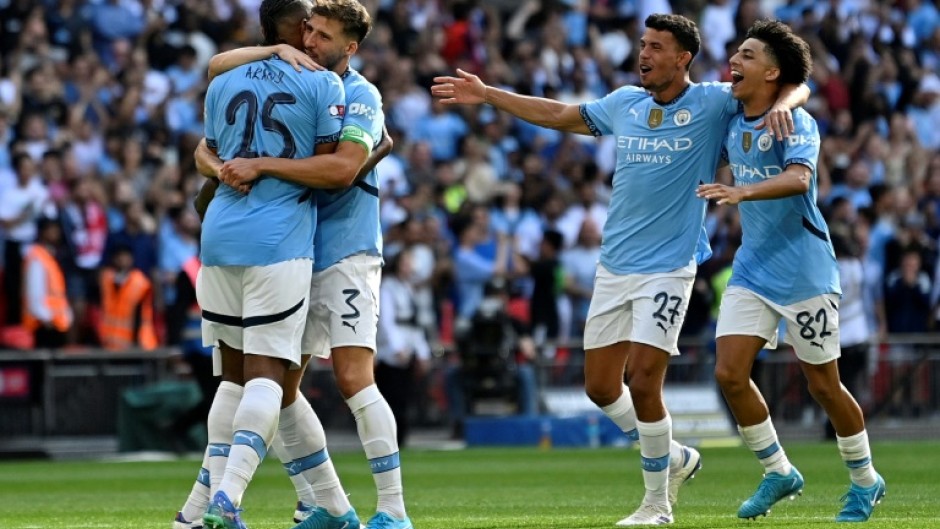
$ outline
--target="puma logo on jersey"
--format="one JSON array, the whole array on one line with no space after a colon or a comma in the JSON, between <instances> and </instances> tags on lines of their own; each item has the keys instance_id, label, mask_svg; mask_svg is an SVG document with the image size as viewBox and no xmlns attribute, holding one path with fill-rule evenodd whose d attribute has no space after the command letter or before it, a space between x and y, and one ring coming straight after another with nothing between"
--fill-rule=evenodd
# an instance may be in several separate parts
<instances>
[{"instance_id":1,"label":"puma logo on jersey","mask_svg":"<svg viewBox=\"0 0 940 529\"><path fill-rule=\"evenodd\" d=\"M356 326L358 325L358 321L354 324L351 323L347 321L342 321L342 325L350 328L353 332L357 334Z\"/></svg>"}]
</instances>

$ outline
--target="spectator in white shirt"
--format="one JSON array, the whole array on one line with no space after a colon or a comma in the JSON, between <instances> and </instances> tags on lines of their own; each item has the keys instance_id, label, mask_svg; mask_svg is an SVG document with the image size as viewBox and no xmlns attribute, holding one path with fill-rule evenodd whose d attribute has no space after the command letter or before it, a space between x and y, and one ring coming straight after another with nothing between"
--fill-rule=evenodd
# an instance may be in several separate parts
<instances>
[{"instance_id":1,"label":"spectator in white shirt","mask_svg":"<svg viewBox=\"0 0 940 529\"><path fill-rule=\"evenodd\" d=\"M45 186L36 178L37 166L29 154L19 153L14 156L13 165L16 175L16 185L0 192L0 223L5 233L3 289L7 303L5 320L8 325L18 325L22 316L22 262L25 246L35 241L37 237L37 221L42 214L51 216L55 214L54 208L49 201L49 196Z\"/></svg>"},{"instance_id":2,"label":"spectator in white shirt","mask_svg":"<svg viewBox=\"0 0 940 529\"><path fill-rule=\"evenodd\" d=\"M411 250L405 249L396 255L389 258L384 270L380 291L380 305L377 341L375 380L380 391L386 399L394 414L398 428L397 434L399 446L405 446L408 432L408 410L412 403L411 397L416 371L425 372L430 356L430 349L423 331L418 322L418 311L414 299L414 291L411 283L413 272Z\"/></svg>"}]
</instances>

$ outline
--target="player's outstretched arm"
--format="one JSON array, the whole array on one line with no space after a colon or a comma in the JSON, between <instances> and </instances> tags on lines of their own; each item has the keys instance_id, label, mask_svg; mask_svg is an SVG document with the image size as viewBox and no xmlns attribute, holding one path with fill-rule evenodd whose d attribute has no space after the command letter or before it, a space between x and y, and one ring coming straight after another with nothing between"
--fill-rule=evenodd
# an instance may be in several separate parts
<instances>
[{"instance_id":1,"label":"player's outstretched arm","mask_svg":"<svg viewBox=\"0 0 940 529\"><path fill-rule=\"evenodd\" d=\"M804 84L797 85L787 84L781 87L777 100L762 120L755 128L759 130L767 127L779 142L794 132L794 124L792 114L792 110L802 106L808 101L811 92L808 86Z\"/></svg>"},{"instance_id":2,"label":"player's outstretched arm","mask_svg":"<svg viewBox=\"0 0 940 529\"><path fill-rule=\"evenodd\" d=\"M436 84L431 87L432 95L442 99L443 104L479 104L486 103L536 125L567 132L591 135L589 128L582 118L579 105L570 105L549 99L520 95L487 85L477 76L458 69L457 77L441 76L433 78Z\"/></svg>"},{"instance_id":3,"label":"player's outstretched arm","mask_svg":"<svg viewBox=\"0 0 940 529\"><path fill-rule=\"evenodd\" d=\"M756 184L744 186L729 186L721 184L702 184L697 189L697 196L709 200L716 200L719 205L726 204L737 204L744 201L750 201L776 199L803 194L808 191L812 174L810 168L802 164L790 164L783 173Z\"/></svg>"},{"instance_id":4,"label":"player's outstretched arm","mask_svg":"<svg viewBox=\"0 0 940 529\"><path fill-rule=\"evenodd\" d=\"M314 61L304 52L286 44L280 44L269 46L258 46L233 49L213 56L210 60L208 68L208 77L210 81L216 76L242 65L252 62L269 58L273 55L277 55L282 60L288 63L298 72L303 68L311 70L322 70L326 69Z\"/></svg>"}]
</instances>

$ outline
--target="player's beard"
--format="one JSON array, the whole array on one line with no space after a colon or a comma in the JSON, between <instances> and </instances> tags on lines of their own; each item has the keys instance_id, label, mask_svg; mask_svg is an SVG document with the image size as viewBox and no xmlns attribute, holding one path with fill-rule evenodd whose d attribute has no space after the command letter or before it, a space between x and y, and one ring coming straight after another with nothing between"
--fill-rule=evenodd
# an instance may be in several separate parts
<instances>
[{"instance_id":1,"label":"player's beard","mask_svg":"<svg viewBox=\"0 0 940 529\"><path fill-rule=\"evenodd\" d=\"M314 59L318 62L324 67L330 71L334 71L340 61L345 58L345 54L340 52L341 53L329 54L321 54L318 61L315 57Z\"/></svg>"}]
</instances>

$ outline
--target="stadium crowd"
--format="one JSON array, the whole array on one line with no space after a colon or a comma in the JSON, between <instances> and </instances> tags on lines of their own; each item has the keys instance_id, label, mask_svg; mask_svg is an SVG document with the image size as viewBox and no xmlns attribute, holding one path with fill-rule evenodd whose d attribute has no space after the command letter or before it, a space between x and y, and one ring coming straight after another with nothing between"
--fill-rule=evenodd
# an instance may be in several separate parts
<instances>
[{"instance_id":1,"label":"stadium crowd","mask_svg":"<svg viewBox=\"0 0 940 529\"><path fill-rule=\"evenodd\" d=\"M352 62L381 92L395 151L378 165L387 257L409 248L418 321L433 341L452 342L478 310L487 284L504 279L517 299L528 299L515 314L532 328L538 343L576 341L584 324L610 192L616 139L593 140L539 128L487 107L444 107L428 92L434 76L460 69L480 75L490 84L570 103L592 101L625 84L637 84L637 43L647 14L670 11L687 15L700 23L704 47L692 66L695 81L729 81L728 57L754 19L773 16L789 24L811 45L815 62L807 108L818 121L823 139L819 168L819 195L839 254L860 264L859 288L864 292L863 340L892 333L925 332L935 327L940 296L940 11L932 1L810 0L527 0L521 1L363 0L377 25ZM184 306L177 299L185 264L198 253L199 221L190 204L203 180L194 169L193 150L203 134L202 108L208 62L214 53L258 42L257 0L5 0L0 3L0 219L4 244L4 345L23 344L20 328L29 265L22 257L52 218L61 230L44 239L63 276L72 324L63 326L63 345L153 346L178 343L184 333L172 328ZM691 336L709 332L733 255L742 238L735 207L711 206L706 224L715 256L700 268L684 331ZM134 269L146 284L125 296L103 286ZM108 318L133 320L133 336L123 336Z\"/></svg>"}]
</instances>

